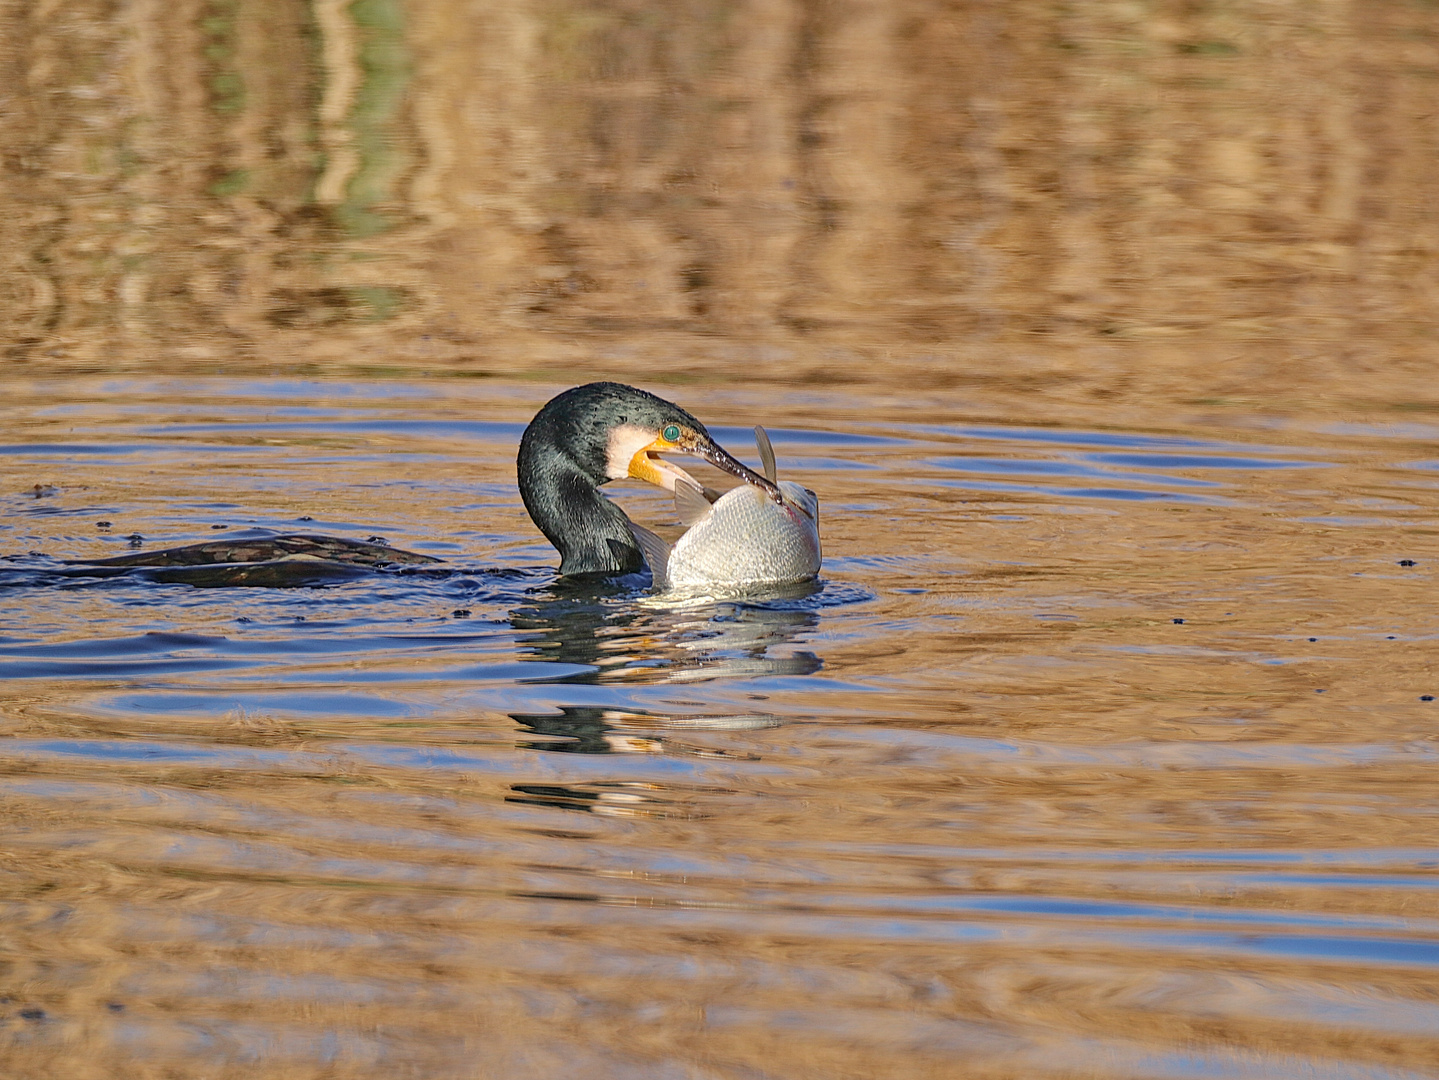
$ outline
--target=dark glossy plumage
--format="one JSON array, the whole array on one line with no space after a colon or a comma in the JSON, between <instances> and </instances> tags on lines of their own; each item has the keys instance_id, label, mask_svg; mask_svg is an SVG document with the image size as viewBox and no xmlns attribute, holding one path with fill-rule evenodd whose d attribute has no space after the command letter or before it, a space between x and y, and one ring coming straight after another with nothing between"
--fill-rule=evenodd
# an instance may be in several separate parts
<instances>
[{"instance_id":1,"label":"dark glossy plumage","mask_svg":"<svg viewBox=\"0 0 1439 1080\"><path fill-rule=\"evenodd\" d=\"M87 565L120 567L189 566L267 562L288 557L306 557L362 567L380 567L403 564L428 564L442 561L433 557L395 549L382 544L318 535L291 535L230 538L157 551L141 552L97 560L88 560Z\"/></svg>"},{"instance_id":2,"label":"dark glossy plumage","mask_svg":"<svg viewBox=\"0 0 1439 1080\"><path fill-rule=\"evenodd\" d=\"M159 582L205 587L262 587L289 588L335 583L384 567L436 564L439 559L374 543L327 536L295 534L291 535L234 537L173 548L139 552L99 560L67 561L75 569L63 572L68 577L136 576Z\"/></svg>"},{"instance_id":3,"label":"dark glossy plumage","mask_svg":"<svg viewBox=\"0 0 1439 1080\"><path fill-rule=\"evenodd\" d=\"M569 389L545 404L523 434L517 461L519 486L524 503L534 522L561 554L561 575L608 574L638 571L644 567L644 558L631 533L629 520L621 509L596 490L609 481L609 438L614 428L629 424L651 429L657 434L670 424L682 425L713 443L703 425L684 409L652 394L624 384L597 382Z\"/></svg>"}]
</instances>

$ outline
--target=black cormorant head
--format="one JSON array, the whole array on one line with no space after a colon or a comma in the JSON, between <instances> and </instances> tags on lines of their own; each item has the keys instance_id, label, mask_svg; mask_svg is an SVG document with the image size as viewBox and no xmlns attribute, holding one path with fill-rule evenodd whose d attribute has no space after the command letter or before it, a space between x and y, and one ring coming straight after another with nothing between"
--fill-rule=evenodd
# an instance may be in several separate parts
<instances>
[{"instance_id":1,"label":"black cormorant head","mask_svg":"<svg viewBox=\"0 0 1439 1080\"><path fill-rule=\"evenodd\" d=\"M660 457L664 454L685 454L698 457L746 482L760 486L778 498L774 484L738 461L716 443L702 423L682 408L651 393L619 383L596 382L567 390L548 402L535 417L522 439L521 457L526 457L526 443L530 454L559 455L567 460L596 486L627 477L642 479L672 492L679 477L694 482L684 470Z\"/></svg>"},{"instance_id":2,"label":"black cormorant head","mask_svg":"<svg viewBox=\"0 0 1439 1080\"><path fill-rule=\"evenodd\" d=\"M698 457L746 482L763 488L778 502L782 497L776 485L741 463L720 447L697 419L678 406L646 391L614 382L597 382L567 390L549 401L534 418L522 436L518 459L520 491L531 517L562 554L561 574L611 573L639 569L644 563L622 512L594 490L612 480L636 477L671 491L681 478L699 486L683 469L661 458L661 454L685 454Z\"/></svg>"}]
</instances>

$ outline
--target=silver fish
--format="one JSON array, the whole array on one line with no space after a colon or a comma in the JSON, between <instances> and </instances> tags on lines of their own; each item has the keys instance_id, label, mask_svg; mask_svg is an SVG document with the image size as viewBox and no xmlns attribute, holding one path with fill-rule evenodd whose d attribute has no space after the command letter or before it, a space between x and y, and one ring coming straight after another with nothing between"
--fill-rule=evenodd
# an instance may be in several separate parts
<instances>
[{"instance_id":1,"label":"silver fish","mask_svg":"<svg viewBox=\"0 0 1439 1080\"><path fill-rule=\"evenodd\" d=\"M711 505L703 489L681 478L674 488L676 507L690 527L672 548L651 531L632 524L632 530L651 569L656 592L746 588L753 585L801 582L816 577L823 555L818 530L818 499L815 493L792 481L778 481L772 446L763 428L756 427L756 438L767 479L778 486L783 499L777 503L769 492L753 484L743 484L718 497Z\"/></svg>"}]
</instances>

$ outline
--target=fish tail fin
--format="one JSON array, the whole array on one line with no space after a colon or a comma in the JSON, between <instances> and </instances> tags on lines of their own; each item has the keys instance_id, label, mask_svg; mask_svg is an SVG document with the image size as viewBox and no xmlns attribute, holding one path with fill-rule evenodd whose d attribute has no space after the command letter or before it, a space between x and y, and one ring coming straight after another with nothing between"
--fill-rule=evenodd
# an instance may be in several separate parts
<instances>
[{"instance_id":1,"label":"fish tail fin","mask_svg":"<svg viewBox=\"0 0 1439 1080\"><path fill-rule=\"evenodd\" d=\"M764 474L771 483L777 483L777 468L775 454L767 432L762 426L756 425L755 429L756 443L761 459Z\"/></svg>"},{"instance_id":2,"label":"fish tail fin","mask_svg":"<svg viewBox=\"0 0 1439 1080\"><path fill-rule=\"evenodd\" d=\"M671 549L660 537L647 529L631 522L630 529L652 572L654 587L658 590L666 587L668 580L668 563Z\"/></svg>"},{"instance_id":3,"label":"fish tail fin","mask_svg":"<svg viewBox=\"0 0 1439 1080\"><path fill-rule=\"evenodd\" d=\"M698 519L710 511L711 503L703 489L681 478L676 480L673 492L676 510L683 524L687 526L693 525Z\"/></svg>"}]
</instances>

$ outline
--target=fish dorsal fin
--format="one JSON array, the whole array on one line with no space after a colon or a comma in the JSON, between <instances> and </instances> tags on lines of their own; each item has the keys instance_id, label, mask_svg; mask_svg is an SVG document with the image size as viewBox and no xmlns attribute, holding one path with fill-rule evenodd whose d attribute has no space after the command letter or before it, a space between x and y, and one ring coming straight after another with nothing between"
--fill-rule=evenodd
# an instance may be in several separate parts
<instances>
[{"instance_id":1,"label":"fish dorsal fin","mask_svg":"<svg viewBox=\"0 0 1439 1080\"><path fill-rule=\"evenodd\" d=\"M657 535L645 528L631 522L630 529L651 570L655 589L664 589L668 580L668 563L670 555L670 547Z\"/></svg>"},{"instance_id":2,"label":"fish dorsal fin","mask_svg":"<svg viewBox=\"0 0 1439 1080\"><path fill-rule=\"evenodd\" d=\"M683 524L689 527L711 510L711 501L707 499L705 490L683 479L677 479L674 488L674 499L676 510Z\"/></svg>"},{"instance_id":3,"label":"fish dorsal fin","mask_svg":"<svg viewBox=\"0 0 1439 1080\"><path fill-rule=\"evenodd\" d=\"M765 476L772 483L777 483L777 470L776 461L772 445L767 433L762 426L756 425L755 429L756 443L761 459Z\"/></svg>"}]
</instances>

